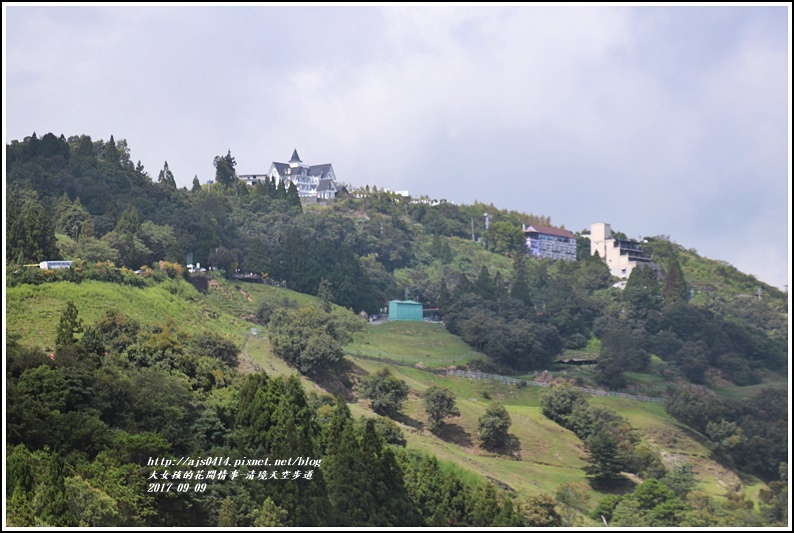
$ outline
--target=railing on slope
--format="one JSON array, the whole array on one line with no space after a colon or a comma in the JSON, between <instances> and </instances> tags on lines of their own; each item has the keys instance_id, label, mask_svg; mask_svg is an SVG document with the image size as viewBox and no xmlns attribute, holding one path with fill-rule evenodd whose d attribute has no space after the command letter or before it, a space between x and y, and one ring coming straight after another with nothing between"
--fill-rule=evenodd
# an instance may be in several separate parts
<instances>
[{"instance_id":1,"label":"railing on slope","mask_svg":"<svg viewBox=\"0 0 794 533\"><path fill-rule=\"evenodd\" d=\"M483 380L487 379L494 380L504 383L518 385L522 384L545 387L550 385L549 383L526 380L498 375L467 371L455 370L447 369L446 376L453 376ZM603 391L589 388L579 387L575 387L578 389L593 395L602 396L610 396L619 397L641 401L662 403L666 403L666 399L662 398L632 395L624 393Z\"/></svg>"}]
</instances>

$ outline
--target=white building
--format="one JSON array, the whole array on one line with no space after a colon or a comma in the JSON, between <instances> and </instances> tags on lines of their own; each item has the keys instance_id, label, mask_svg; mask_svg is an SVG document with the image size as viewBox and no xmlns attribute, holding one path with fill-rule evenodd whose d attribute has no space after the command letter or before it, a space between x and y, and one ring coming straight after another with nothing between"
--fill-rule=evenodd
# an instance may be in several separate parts
<instances>
[{"instance_id":1,"label":"white building","mask_svg":"<svg viewBox=\"0 0 794 533\"><path fill-rule=\"evenodd\" d=\"M330 200L336 197L337 189L335 185L335 174L331 164L309 165L302 162L298 155L295 149L289 163L272 162L268 174L253 174L239 175L239 179L244 180L249 186L267 180L274 179L277 186L282 181L287 189L290 183L294 183L301 198L306 199L312 198Z\"/></svg>"},{"instance_id":2,"label":"white building","mask_svg":"<svg viewBox=\"0 0 794 533\"><path fill-rule=\"evenodd\" d=\"M335 175L331 164L309 165L302 162L295 149L289 162L285 163L273 162L268 173L269 177L276 179L276 184L283 180L287 188L291 182L295 184L300 197L315 197L319 199L334 199L337 191L334 183Z\"/></svg>"},{"instance_id":3,"label":"white building","mask_svg":"<svg viewBox=\"0 0 794 533\"><path fill-rule=\"evenodd\" d=\"M598 253L602 260L606 262L611 274L623 279L627 279L633 269L639 265L645 265L654 269L658 276L659 268L641 249L636 241L613 238L610 224L602 223L593 223L591 227L590 239L591 243L591 255Z\"/></svg>"}]
</instances>

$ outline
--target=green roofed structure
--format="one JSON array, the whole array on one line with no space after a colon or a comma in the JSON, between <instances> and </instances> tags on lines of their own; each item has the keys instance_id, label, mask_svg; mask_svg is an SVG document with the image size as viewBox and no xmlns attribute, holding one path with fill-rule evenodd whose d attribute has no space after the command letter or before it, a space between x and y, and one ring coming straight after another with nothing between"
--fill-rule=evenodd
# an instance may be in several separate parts
<instances>
[{"instance_id":1,"label":"green roofed structure","mask_svg":"<svg viewBox=\"0 0 794 533\"><path fill-rule=\"evenodd\" d=\"M423 307L420 302L393 300L389 302L389 321L423 321Z\"/></svg>"}]
</instances>

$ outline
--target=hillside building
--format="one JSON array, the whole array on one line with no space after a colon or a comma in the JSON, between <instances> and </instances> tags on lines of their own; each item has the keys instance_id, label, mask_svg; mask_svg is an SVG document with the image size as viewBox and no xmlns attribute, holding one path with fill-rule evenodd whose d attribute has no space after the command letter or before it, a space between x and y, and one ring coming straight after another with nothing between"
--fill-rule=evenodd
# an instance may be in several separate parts
<instances>
[{"instance_id":1,"label":"hillside building","mask_svg":"<svg viewBox=\"0 0 794 533\"><path fill-rule=\"evenodd\" d=\"M391 300L389 303L389 321L423 321L423 306L420 302L410 301Z\"/></svg>"},{"instance_id":2,"label":"hillside building","mask_svg":"<svg viewBox=\"0 0 794 533\"><path fill-rule=\"evenodd\" d=\"M526 239L526 245L530 255L539 259L545 258L550 259L558 259L570 261L576 261L576 236L567 230L548 226L532 225L524 227L524 232Z\"/></svg>"},{"instance_id":3,"label":"hillside building","mask_svg":"<svg viewBox=\"0 0 794 533\"><path fill-rule=\"evenodd\" d=\"M331 200L336 197L337 189L335 183L336 177L331 163L315 165L308 165L303 162L295 149L288 163L272 162L268 174L253 174L239 175L240 179L245 181L249 185L254 185L259 182L274 179L277 186L282 181L288 189L290 183L294 183L302 200L306 199Z\"/></svg>"},{"instance_id":4,"label":"hillside building","mask_svg":"<svg viewBox=\"0 0 794 533\"><path fill-rule=\"evenodd\" d=\"M593 223L591 227L590 239L591 243L591 255L598 253L601 259L605 261L612 275L624 279L628 278L632 270L638 266L643 265L651 267L659 274L659 267L642 251L638 242L633 240L614 239L610 224L602 223Z\"/></svg>"}]
</instances>

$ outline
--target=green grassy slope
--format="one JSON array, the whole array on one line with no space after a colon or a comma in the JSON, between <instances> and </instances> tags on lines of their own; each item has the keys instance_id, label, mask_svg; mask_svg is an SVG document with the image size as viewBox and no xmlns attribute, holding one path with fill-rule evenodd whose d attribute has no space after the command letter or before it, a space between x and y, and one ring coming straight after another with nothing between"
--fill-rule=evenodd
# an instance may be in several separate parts
<instances>
[{"instance_id":1,"label":"green grassy slope","mask_svg":"<svg viewBox=\"0 0 794 533\"><path fill-rule=\"evenodd\" d=\"M399 420L410 448L425 451L482 476L500 481L523 493L538 491L552 493L562 483L585 480L583 470L584 447L575 435L545 418L540 411L540 387L511 387L493 382L451 377L430 371L481 356L437 324L403 322L368 326L365 334L347 347L349 368L345 386L339 380L318 384L302 377L306 389L337 394L343 385L354 402L357 381L387 365L396 376L406 381L412 392ZM91 281L77 285L64 282L7 289L7 331L22 334L21 343L52 348L59 316L67 300L74 300L85 323L96 321L107 307L115 307L144 324L161 323L169 318L186 331L212 329L234 339L242 348L240 369L246 372L263 370L270 374L285 375L295 372L272 354L264 326L256 337L249 332L254 324L242 319L253 316L261 302L281 302L288 298L298 306L316 302L315 298L260 284L237 284L223 280L213 282L205 296L181 279L142 289ZM764 485L754 479L741 478L710 459L702 438L677 423L665 413L663 405L608 397L593 397L590 402L610 408L629 419L648 443L660 450L670 465L687 461L695 464L701 489L713 495L723 495L728 488L740 481L751 495ZM478 447L477 421L492 401L503 402L513 421L511 429L521 446L517 457L499 456ZM420 393L434 384L449 387L456 395L461 415L449 420L438 437L428 431ZM354 416L374 416L365 400L351 405ZM603 495L595 493L590 506L594 506ZM732 394L742 394L741 388L733 388Z\"/></svg>"}]
</instances>

